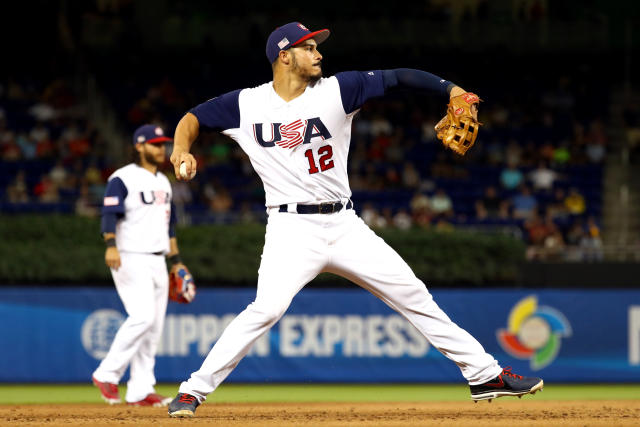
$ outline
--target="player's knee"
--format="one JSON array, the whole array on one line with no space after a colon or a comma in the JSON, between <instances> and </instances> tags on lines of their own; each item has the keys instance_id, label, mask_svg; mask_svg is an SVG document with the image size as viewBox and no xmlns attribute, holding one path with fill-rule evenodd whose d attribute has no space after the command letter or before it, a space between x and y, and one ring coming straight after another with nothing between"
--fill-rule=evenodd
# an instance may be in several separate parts
<instances>
[{"instance_id":1,"label":"player's knee","mask_svg":"<svg viewBox=\"0 0 640 427\"><path fill-rule=\"evenodd\" d=\"M284 314L288 308L288 304L262 304L256 301L251 306L252 310L260 315L263 319L264 323L269 324L273 324L277 322Z\"/></svg>"},{"instance_id":2,"label":"player's knee","mask_svg":"<svg viewBox=\"0 0 640 427\"><path fill-rule=\"evenodd\" d=\"M133 327L140 330L144 332L150 331L154 327L155 323L155 317L152 313L146 314L141 314L130 317L130 322Z\"/></svg>"}]
</instances>

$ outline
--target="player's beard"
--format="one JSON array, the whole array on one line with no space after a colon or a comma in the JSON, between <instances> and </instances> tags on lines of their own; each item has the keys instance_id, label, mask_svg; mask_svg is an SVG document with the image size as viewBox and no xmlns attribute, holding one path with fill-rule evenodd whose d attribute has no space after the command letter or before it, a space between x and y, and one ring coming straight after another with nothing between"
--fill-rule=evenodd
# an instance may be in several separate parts
<instances>
[{"instance_id":1,"label":"player's beard","mask_svg":"<svg viewBox=\"0 0 640 427\"><path fill-rule=\"evenodd\" d=\"M322 71L321 66L317 73L313 74L313 71L305 70L298 65L295 55L292 58L292 71L296 73L305 81L312 86L318 81L322 78Z\"/></svg>"},{"instance_id":2,"label":"player's beard","mask_svg":"<svg viewBox=\"0 0 640 427\"><path fill-rule=\"evenodd\" d=\"M163 155L163 159L159 161L156 157L157 155L151 152L144 149L141 154L144 158L145 162L153 166L158 167L164 162L164 157Z\"/></svg>"}]
</instances>

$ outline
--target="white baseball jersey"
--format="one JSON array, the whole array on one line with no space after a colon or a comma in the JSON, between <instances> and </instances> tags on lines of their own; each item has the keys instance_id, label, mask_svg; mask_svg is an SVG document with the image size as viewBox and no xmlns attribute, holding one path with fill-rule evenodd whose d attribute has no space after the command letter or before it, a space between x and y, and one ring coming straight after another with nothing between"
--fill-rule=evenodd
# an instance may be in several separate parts
<instances>
[{"instance_id":1,"label":"white baseball jersey","mask_svg":"<svg viewBox=\"0 0 640 427\"><path fill-rule=\"evenodd\" d=\"M170 223L172 219L171 201L172 193L170 182L162 172L158 171L154 174L140 166L133 163L116 170L109 178L103 204L103 213L116 213L118 217L115 229L116 239L116 245L119 251L142 253L169 253L169 247ZM108 231L105 227L103 214L103 232Z\"/></svg>"},{"instance_id":2,"label":"white baseball jersey","mask_svg":"<svg viewBox=\"0 0 640 427\"><path fill-rule=\"evenodd\" d=\"M385 94L381 71L358 72L352 71L321 79L312 86L308 86L303 94L287 103L274 91L273 81L254 88L234 91L210 100L191 110L201 125L220 131L234 139L248 155L253 166L263 182L266 195L266 206L271 207L293 203L311 204L348 199L351 195L347 173L347 160L351 134L351 123L354 115L367 99Z\"/></svg>"},{"instance_id":3,"label":"white baseball jersey","mask_svg":"<svg viewBox=\"0 0 640 427\"><path fill-rule=\"evenodd\" d=\"M309 215L296 209L269 209L264 246L259 269L256 299L230 323L212 349L199 370L180 386L180 392L195 396L201 402L214 391L250 349L252 344L280 319L297 293L320 273L328 272L347 278L371 292L400 313L435 347L457 364L470 384L481 384L497 376L501 371L500 366L472 336L452 322L433 300L425 285L395 251L371 231L346 203L343 208L327 214ZM254 88L231 92L206 102L191 110L201 125L221 131L236 140L247 154L264 184L267 208L295 204L316 204L320 202L343 201L351 196L347 174L347 159L353 115L367 99L385 94L382 71L341 73L308 86L303 94L287 103L279 97L270 83Z\"/></svg>"}]
</instances>

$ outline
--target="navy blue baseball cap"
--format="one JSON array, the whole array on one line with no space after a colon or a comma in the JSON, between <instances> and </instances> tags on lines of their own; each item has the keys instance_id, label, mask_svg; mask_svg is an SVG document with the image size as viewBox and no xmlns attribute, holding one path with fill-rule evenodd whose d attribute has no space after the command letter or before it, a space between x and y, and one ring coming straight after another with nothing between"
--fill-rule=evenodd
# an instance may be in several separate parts
<instances>
[{"instance_id":1,"label":"navy blue baseball cap","mask_svg":"<svg viewBox=\"0 0 640 427\"><path fill-rule=\"evenodd\" d=\"M308 39L313 38L318 45L323 42L329 37L330 31L326 29L312 32L299 22L291 22L275 29L268 38L266 46L266 55L270 63L275 62L281 50L286 50Z\"/></svg>"},{"instance_id":2,"label":"navy blue baseball cap","mask_svg":"<svg viewBox=\"0 0 640 427\"><path fill-rule=\"evenodd\" d=\"M158 143L162 142L171 141L172 139L165 136L162 128L156 125L150 124L146 124L136 129L133 136L133 144L142 143Z\"/></svg>"}]
</instances>

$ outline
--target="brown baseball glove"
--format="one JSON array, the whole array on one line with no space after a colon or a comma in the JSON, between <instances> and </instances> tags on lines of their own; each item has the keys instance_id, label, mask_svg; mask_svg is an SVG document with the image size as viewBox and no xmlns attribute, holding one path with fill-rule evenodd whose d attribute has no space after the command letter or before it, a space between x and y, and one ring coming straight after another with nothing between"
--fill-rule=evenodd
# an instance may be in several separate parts
<instances>
[{"instance_id":1,"label":"brown baseball glove","mask_svg":"<svg viewBox=\"0 0 640 427\"><path fill-rule=\"evenodd\" d=\"M437 134L437 138L441 140L445 146L451 149L460 155L464 155L469 148L475 143L481 123L477 119L477 105L482 100L475 94L467 91L466 93L450 98L447 110L447 114L441 119L435 127Z\"/></svg>"},{"instance_id":2,"label":"brown baseball glove","mask_svg":"<svg viewBox=\"0 0 640 427\"><path fill-rule=\"evenodd\" d=\"M176 264L172 266L169 275L169 299L181 303L189 303L194 300L196 293L196 287L192 275L184 264Z\"/></svg>"}]
</instances>

